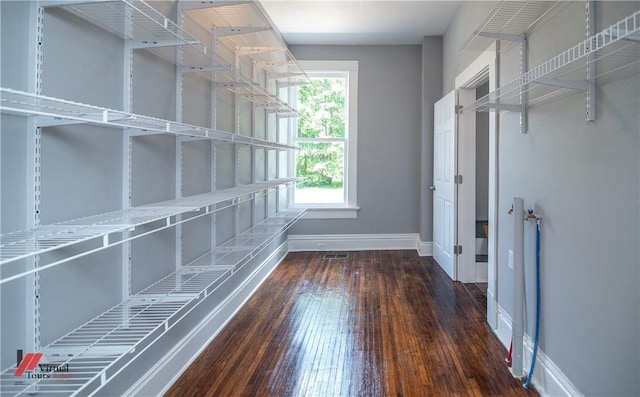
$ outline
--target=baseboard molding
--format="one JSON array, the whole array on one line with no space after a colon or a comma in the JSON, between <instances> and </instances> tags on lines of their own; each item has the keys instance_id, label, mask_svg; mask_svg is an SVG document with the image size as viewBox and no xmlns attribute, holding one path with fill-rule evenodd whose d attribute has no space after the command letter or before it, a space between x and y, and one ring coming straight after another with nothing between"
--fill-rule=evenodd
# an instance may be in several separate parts
<instances>
[{"instance_id":1,"label":"baseboard molding","mask_svg":"<svg viewBox=\"0 0 640 397\"><path fill-rule=\"evenodd\" d=\"M499 340L506 349L508 349L511 341L512 331L512 320L509 314L497 303L497 327L493 330Z\"/></svg>"},{"instance_id":2,"label":"baseboard molding","mask_svg":"<svg viewBox=\"0 0 640 397\"><path fill-rule=\"evenodd\" d=\"M540 395L544 397L552 397L565 396L569 397L578 396L584 396L572 383L566 376L544 352L539 349L537 355L537 360L532 383ZM511 339L511 318L502 307L498 305L498 328L493 330L502 344L508 349ZM530 369L534 345L532 338L526 333L524 337L523 367L527 373Z\"/></svg>"},{"instance_id":3,"label":"baseboard molding","mask_svg":"<svg viewBox=\"0 0 640 397\"><path fill-rule=\"evenodd\" d=\"M222 302L205 318L181 341L141 378L139 382L131 387L125 395L131 396L146 395L163 395L209 344L234 316L284 258L288 252L287 247L287 242L283 242L267 259L262 262L250 276L235 289L233 293Z\"/></svg>"},{"instance_id":4,"label":"baseboard molding","mask_svg":"<svg viewBox=\"0 0 640 397\"><path fill-rule=\"evenodd\" d=\"M352 234L318 235L288 235L289 252L314 251L349 251L372 250L378 250L419 249L419 235L411 233L409 234Z\"/></svg>"},{"instance_id":5,"label":"baseboard molding","mask_svg":"<svg viewBox=\"0 0 640 397\"><path fill-rule=\"evenodd\" d=\"M420 256L433 256L433 242L425 242L419 241L418 250L419 257Z\"/></svg>"},{"instance_id":6,"label":"baseboard molding","mask_svg":"<svg viewBox=\"0 0 640 397\"><path fill-rule=\"evenodd\" d=\"M491 289L487 289L487 321L492 330L498 329L498 311L497 307L498 307L497 301L493 292Z\"/></svg>"}]
</instances>

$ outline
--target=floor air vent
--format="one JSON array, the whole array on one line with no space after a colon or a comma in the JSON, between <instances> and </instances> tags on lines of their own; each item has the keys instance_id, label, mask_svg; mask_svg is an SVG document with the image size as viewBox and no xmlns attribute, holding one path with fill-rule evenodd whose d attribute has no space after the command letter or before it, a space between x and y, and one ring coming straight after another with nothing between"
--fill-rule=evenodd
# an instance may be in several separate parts
<instances>
[{"instance_id":1,"label":"floor air vent","mask_svg":"<svg viewBox=\"0 0 640 397\"><path fill-rule=\"evenodd\" d=\"M344 253L339 253L341 254L325 254L323 258L324 259L346 259L348 258L348 254Z\"/></svg>"}]
</instances>

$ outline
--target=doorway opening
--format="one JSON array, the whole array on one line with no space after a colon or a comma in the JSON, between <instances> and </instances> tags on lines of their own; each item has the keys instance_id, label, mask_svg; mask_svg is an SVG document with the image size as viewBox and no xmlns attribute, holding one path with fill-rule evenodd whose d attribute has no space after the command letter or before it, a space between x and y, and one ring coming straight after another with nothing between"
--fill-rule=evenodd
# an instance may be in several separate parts
<instances>
[{"instance_id":1,"label":"doorway opening","mask_svg":"<svg viewBox=\"0 0 640 397\"><path fill-rule=\"evenodd\" d=\"M475 173L476 183L475 206L475 261L476 265L475 276L475 283L478 289L486 296L488 284L488 261L489 217L489 112L476 112L476 160ZM476 88L476 99L480 99L489 93L489 80Z\"/></svg>"},{"instance_id":2,"label":"doorway opening","mask_svg":"<svg viewBox=\"0 0 640 397\"><path fill-rule=\"evenodd\" d=\"M458 280L471 285L476 289L479 284L487 295L482 294L482 299L486 299L487 321L493 330L498 326L497 279L498 194L498 145L499 137L497 125L497 116L495 112L476 112L472 110L474 101L497 89L497 45L493 44L480 55L461 73L455 78L455 88L458 92L458 104L463 110L458 119L458 172L464 176L463 183L458 186L458 243L473 249L462 250L462 255L458 255Z\"/></svg>"}]
</instances>

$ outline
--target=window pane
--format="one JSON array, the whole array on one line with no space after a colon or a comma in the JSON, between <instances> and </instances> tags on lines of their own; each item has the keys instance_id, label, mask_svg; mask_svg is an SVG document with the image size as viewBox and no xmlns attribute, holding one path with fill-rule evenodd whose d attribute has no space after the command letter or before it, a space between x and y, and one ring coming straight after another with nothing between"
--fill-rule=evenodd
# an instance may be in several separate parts
<instances>
[{"instance_id":1,"label":"window pane","mask_svg":"<svg viewBox=\"0 0 640 397\"><path fill-rule=\"evenodd\" d=\"M296 157L296 177L305 178L304 182L299 183L296 187L294 198L295 203L309 204L314 203L344 203L344 142L321 143L299 142L297 146L301 148Z\"/></svg>"},{"instance_id":2,"label":"window pane","mask_svg":"<svg viewBox=\"0 0 640 397\"><path fill-rule=\"evenodd\" d=\"M298 111L301 117L298 120L298 138L316 138L337 137L341 138L345 137L345 78L335 78L312 78L312 84L301 86L298 92Z\"/></svg>"}]
</instances>

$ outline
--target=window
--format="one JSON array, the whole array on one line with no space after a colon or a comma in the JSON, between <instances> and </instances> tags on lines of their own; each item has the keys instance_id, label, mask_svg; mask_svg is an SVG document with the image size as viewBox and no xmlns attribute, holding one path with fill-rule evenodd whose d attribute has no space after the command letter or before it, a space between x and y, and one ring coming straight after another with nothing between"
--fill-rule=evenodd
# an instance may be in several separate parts
<instances>
[{"instance_id":1,"label":"window","mask_svg":"<svg viewBox=\"0 0 640 397\"><path fill-rule=\"evenodd\" d=\"M355 218L357 209L356 192L357 114L357 79L358 65L357 61L300 61L301 66L311 79L312 84L297 88L297 109L301 116L294 123L294 130L293 142L301 149L293 154L294 158L292 162L293 174L304 179L293 192L293 205L308 207L308 218Z\"/></svg>"}]
</instances>

